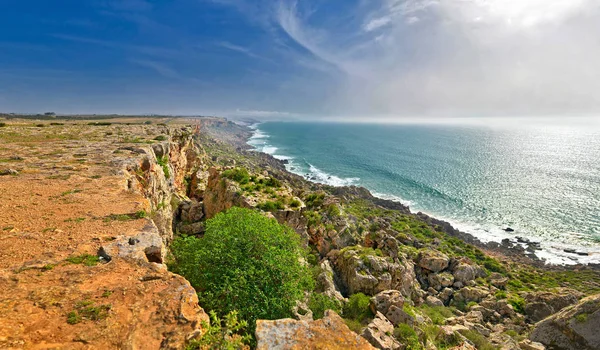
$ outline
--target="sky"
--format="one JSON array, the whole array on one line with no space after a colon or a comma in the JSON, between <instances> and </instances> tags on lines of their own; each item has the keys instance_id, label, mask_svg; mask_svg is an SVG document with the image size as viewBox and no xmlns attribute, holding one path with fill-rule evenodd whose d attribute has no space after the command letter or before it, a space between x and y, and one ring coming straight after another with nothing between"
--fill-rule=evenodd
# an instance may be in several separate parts
<instances>
[{"instance_id":1,"label":"sky","mask_svg":"<svg viewBox=\"0 0 600 350\"><path fill-rule=\"evenodd\" d=\"M559 118L600 115L600 0L172 0L0 0L0 112L125 113L245 116L277 118L327 117L348 118L411 118L552 116Z\"/></svg>"}]
</instances>

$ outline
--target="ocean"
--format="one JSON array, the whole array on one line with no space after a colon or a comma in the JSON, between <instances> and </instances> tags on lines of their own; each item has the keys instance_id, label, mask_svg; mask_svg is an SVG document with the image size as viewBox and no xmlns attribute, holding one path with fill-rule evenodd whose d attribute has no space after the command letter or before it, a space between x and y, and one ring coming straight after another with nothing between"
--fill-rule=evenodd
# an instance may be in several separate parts
<instances>
[{"instance_id":1,"label":"ocean","mask_svg":"<svg viewBox=\"0 0 600 350\"><path fill-rule=\"evenodd\" d=\"M580 126L514 126L384 124L297 122L268 122L253 126L255 133L249 142L255 149L289 161L287 169L312 181L338 186L351 185L364 186L376 196L405 203L415 212L420 211L452 223L455 227L484 241L499 241L505 238L523 237L541 243L542 249L537 255L554 264L600 263L600 129ZM586 257L565 252L567 248L589 253ZM508 226L516 231L509 233L504 231Z\"/></svg>"}]
</instances>

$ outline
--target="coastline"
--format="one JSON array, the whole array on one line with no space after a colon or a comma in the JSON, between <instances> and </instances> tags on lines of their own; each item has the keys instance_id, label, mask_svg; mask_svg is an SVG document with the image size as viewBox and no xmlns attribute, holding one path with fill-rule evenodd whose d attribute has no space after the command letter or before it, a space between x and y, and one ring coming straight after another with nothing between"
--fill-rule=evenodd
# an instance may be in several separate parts
<instances>
[{"instance_id":1,"label":"coastline","mask_svg":"<svg viewBox=\"0 0 600 350\"><path fill-rule=\"evenodd\" d=\"M315 184L337 188L355 188L365 190L371 198L376 198L381 206L395 209L399 205L405 207L408 212L434 224L442 226L447 233L464 241L489 252L506 256L524 263L541 266L577 268L585 265L600 270L600 248L596 251L586 251L586 247L580 246L558 247L555 242L549 246L544 244L537 237L510 234L500 229L493 233L488 229L472 224L467 224L447 219L442 216L420 210L413 212L410 208L411 202L395 195L375 192L359 184L360 178L341 178L323 171L304 160L310 167L310 173L299 172L293 157L277 154L278 148L265 142L270 136L259 129L262 121L244 125L251 130L251 135L245 141L249 150L261 153L281 163L287 172ZM470 233L473 231L482 231L478 234Z\"/></svg>"}]
</instances>

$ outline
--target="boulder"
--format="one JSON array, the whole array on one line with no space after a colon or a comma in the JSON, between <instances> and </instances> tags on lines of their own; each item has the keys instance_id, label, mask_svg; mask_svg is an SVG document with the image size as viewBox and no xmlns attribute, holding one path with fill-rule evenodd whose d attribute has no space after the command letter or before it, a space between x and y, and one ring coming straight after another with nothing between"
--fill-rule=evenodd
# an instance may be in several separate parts
<instances>
[{"instance_id":1,"label":"boulder","mask_svg":"<svg viewBox=\"0 0 600 350\"><path fill-rule=\"evenodd\" d=\"M331 310L327 310L323 319L314 321L302 321L290 319L272 320L258 320L256 323L256 336L257 344L256 349L260 350L317 349L362 349L367 350L374 349L369 342L362 337L351 331L346 325L341 317Z\"/></svg>"},{"instance_id":2,"label":"boulder","mask_svg":"<svg viewBox=\"0 0 600 350\"><path fill-rule=\"evenodd\" d=\"M439 299L435 297L431 296L427 296L425 302L427 305L435 307L440 306L444 306L444 303Z\"/></svg>"},{"instance_id":3,"label":"boulder","mask_svg":"<svg viewBox=\"0 0 600 350\"><path fill-rule=\"evenodd\" d=\"M0 169L0 176L13 175L17 175L20 173L16 170L12 169L8 168L10 169Z\"/></svg>"},{"instance_id":4,"label":"boulder","mask_svg":"<svg viewBox=\"0 0 600 350\"><path fill-rule=\"evenodd\" d=\"M447 287L451 287L454 283L454 277L451 273L443 272L441 273L432 273L428 275L429 286L434 289L438 291L442 289Z\"/></svg>"},{"instance_id":5,"label":"boulder","mask_svg":"<svg viewBox=\"0 0 600 350\"><path fill-rule=\"evenodd\" d=\"M489 290L483 287L465 287L454 293L453 302L462 302L464 303L475 302L479 303L486 297L490 294Z\"/></svg>"},{"instance_id":6,"label":"boulder","mask_svg":"<svg viewBox=\"0 0 600 350\"><path fill-rule=\"evenodd\" d=\"M378 311L385 315L392 305L400 309L402 309L404 305L405 299L399 291L395 290L387 290L379 293L371 298L370 308L375 315Z\"/></svg>"},{"instance_id":7,"label":"boulder","mask_svg":"<svg viewBox=\"0 0 600 350\"><path fill-rule=\"evenodd\" d=\"M546 348L543 344L535 342L533 342L528 339L522 340L519 344L521 350L545 350Z\"/></svg>"},{"instance_id":8,"label":"boulder","mask_svg":"<svg viewBox=\"0 0 600 350\"><path fill-rule=\"evenodd\" d=\"M379 312L377 312L376 316L363 331L361 335L371 343L376 349L389 349L393 350L400 349L401 345L392 335L394 330L394 326L384 315Z\"/></svg>"},{"instance_id":9,"label":"boulder","mask_svg":"<svg viewBox=\"0 0 600 350\"><path fill-rule=\"evenodd\" d=\"M579 291L563 288L553 292L545 291L525 294L526 303L525 308L525 313L532 322L537 322L555 313L568 306L576 304L578 300L582 295Z\"/></svg>"},{"instance_id":10,"label":"boulder","mask_svg":"<svg viewBox=\"0 0 600 350\"><path fill-rule=\"evenodd\" d=\"M577 304L566 308L556 314L549 317L538 323L531 333L529 339L535 342L539 342L550 349L565 350L591 350L600 349L600 295L595 295L582 300Z\"/></svg>"},{"instance_id":11,"label":"boulder","mask_svg":"<svg viewBox=\"0 0 600 350\"><path fill-rule=\"evenodd\" d=\"M417 265L420 267L433 272L439 272L444 270L448 267L450 259L444 254L435 250L429 249L421 252L418 257L417 261Z\"/></svg>"},{"instance_id":12,"label":"boulder","mask_svg":"<svg viewBox=\"0 0 600 350\"><path fill-rule=\"evenodd\" d=\"M361 292L368 295L373 295L386 290L399 290L403 296L409 298L416 298L420 295L421 291L414 272L414 264L408 259L401 262L399 259L393 259L388 256L380 256L372 255L361 246L344 248L342 251L332 251L329 255L333 262L337 273L342 283L343 292L349 295Z\"/></svg>"},{"instance_id":13,"label":"boulder","mask_svg":"<svg viewBox=\"0 0 600 350\"><path fill-rule=\"evenodd\" d=\"M479 277L485 276L485 272L479 266L468 264L463 262L459 262L454 268L452 272L455 281L460 282L464 284L475 279Z\"/></svg>"}]
</instances>

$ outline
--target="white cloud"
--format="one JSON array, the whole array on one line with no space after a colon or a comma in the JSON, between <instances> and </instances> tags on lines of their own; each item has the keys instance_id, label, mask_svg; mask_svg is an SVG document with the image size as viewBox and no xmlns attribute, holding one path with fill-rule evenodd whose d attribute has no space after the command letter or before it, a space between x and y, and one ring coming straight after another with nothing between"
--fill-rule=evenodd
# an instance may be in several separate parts
<instances>
[{"instance_id":1,"label":"white cloud","mask_svg":"<svg viewBox=\"0 0 600 350\"><path fill-rule=\"evenodd\" d=\"M392 21L391 17L387 16L383 17L377 18L371 20L364 24L363 29L368 32L378 29L387 25Z\"/></svg>"}]
</instances>

